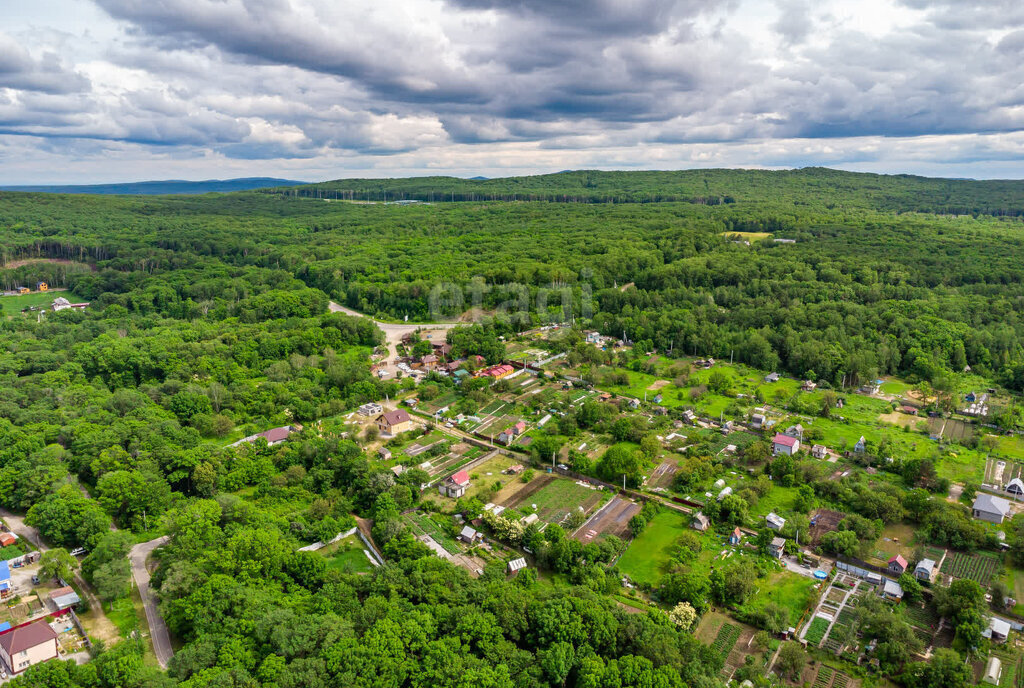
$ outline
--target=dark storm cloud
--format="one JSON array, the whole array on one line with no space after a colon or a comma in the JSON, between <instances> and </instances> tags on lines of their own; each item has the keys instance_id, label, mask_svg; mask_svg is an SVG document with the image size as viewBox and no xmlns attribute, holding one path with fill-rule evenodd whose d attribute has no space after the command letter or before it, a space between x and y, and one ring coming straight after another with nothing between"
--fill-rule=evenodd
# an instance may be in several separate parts
<instances>
[{"instance_id":1,"label":"dark storm cloud","mask_svg":"<svg viewBox=\"0 0 1024 688\"><path fill-rule=\"evenodd\" d=\"M533 144L544 150L726 143L761 140L952 135L977 132L1003 133L1024 130L1024 10L1018 1L898 0L901 17L866 28L844 21L845 3L781 0L395 0L336 2L325 0L93 0L117 22L123 38L104 52L99 87L67 65L71 54L28 50L0 36L0 125L9 133L89 138L162 146L203 147L236 159L312 158L326 153L379 156L453 145ZM881 153L860 152L856 160L871 160Z\"/></svg>"}]
</instances>

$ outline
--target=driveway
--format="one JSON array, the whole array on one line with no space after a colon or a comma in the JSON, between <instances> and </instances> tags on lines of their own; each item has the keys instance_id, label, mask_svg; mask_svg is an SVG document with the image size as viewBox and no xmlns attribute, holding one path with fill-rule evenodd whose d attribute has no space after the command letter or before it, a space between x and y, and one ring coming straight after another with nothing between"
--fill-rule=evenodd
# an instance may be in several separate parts
<instances>
[{"instance_id":1,"label":"driveway","mask_svg":"<svg viewBox=\"0 0 1024 688\"><path fill-rule=\"evenodd\" d=\"M133 576L139 591L145 611L155 654L158 662L162 668L166 669L168 663L173 656L173 649L170 641L168 629L159 611L154 597L150 589L150 574L146 564L149 556L155 549L163 545L170 539L166 535L153 540L135 545L131 550L129 554Z\"/></svg>"},{"instance_id":2,"label":"driveway","mask_svg":"<svg viewBox=\"0 0 1024 688\"><path fill-rule=\"evenodd\" d=\"M36 528L26 525L23 518L12 513L4 509L0 509L0 517L6 524L11 531L24 538L32 544L42 553L47 548L43 546L40 534Z\"/></svg>"}]
</instances>

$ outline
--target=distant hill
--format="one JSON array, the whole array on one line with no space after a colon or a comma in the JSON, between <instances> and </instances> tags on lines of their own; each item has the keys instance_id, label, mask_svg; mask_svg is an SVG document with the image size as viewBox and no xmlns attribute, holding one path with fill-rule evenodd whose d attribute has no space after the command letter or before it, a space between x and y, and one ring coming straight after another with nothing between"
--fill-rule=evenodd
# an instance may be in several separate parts
<instances>
[{"instance_id":1,"label":"distant hill","mask_svg":"<svg viewBox=\"0 0 1024 688\"><path fill-rule=\"evenodd\" d=\"M1024 180L967 180L849 172L819 167L788 170L703 169L672 171L623 171L568 170L553 174L480 180L438 176L394 179L342 179L288 189L287 195L374 201L415 200L439 202L536 201L571 203L645 203L678 202L698 204L782 209L808 206L823 209L874 210L962 215L1024 215ZM263 193L283 193L277 189L266 189Z\"/></svg>"},{"instance_id":2,"label":"distant hill","mask_svg":"<svg viewBox=\"0 0 1024 688\"><path fill-rule=\"evenodd\" d=\"M170 180L109 184L85 185L52 185L0 186L0 190L6 191L78 194L120 195L204 194L214 192L232 192L277 187L303 185L307 182L282 179L257 177L220 180L190 181L182 180Z\"/></svg>"}]
</instances>

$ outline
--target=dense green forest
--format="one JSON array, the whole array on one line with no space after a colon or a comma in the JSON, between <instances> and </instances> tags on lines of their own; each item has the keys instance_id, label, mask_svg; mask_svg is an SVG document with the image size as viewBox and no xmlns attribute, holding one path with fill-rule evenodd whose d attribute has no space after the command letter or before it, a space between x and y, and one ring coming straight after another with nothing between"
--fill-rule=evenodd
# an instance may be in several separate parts
<instances>
[{"instance_id":1,"label":"dense green forest","mask_svg":"<svg viewBox=\"0 0 1024 688\"><path fill-rule=\"evenodd\" d=\"M856 174L823 168L777 171L712 169L708 170L613 172L586 170L536 176L495 179L462 179L450 177L429 177L406 179L347 179L289 188L270 189L265 192L315 198L386 201L407 200L433 201L480 201L484 200L619 203L685 202L710 205L731 204L768 204L782 199L799 206L826 208L850 208L956 214L1022 215L1024 183L1018 180L994 181L950 180L901 175Z\"/></svg>"},{"instance_id":2,"label":"dense green forest","mask_svg":"<svg viewBox=\"0 0 1024 688\"><path fill-rule=\"evenodd\" d=\"M417 471L396 476L364 455L336 418L362 403L394 395L401 383L371 376L370 355L383 336L368 320L328 312L329 299L387 320L461 317L478 292L488 338L564 316L559 294L568 292L572 313L603 332L637 342L637 348L730 358L840 387L892 372L942 388L965 369L1024 391L1023 185L1016 182L966 182L805 170L796 172L583 173L480 182L445 179L335 182L288 192L142 198L0 193L0 282L5 288L44 281L90 303L88 309L27 317L4 309L0 329L0 506L23 514L54 545L91 548L82 573L114 598L124 593L123 557L132 541L161 531L173 536L154 579L171 629L184 643L166 675L143 663L140 646L126 641L87 665L52 663L31 669L15 686L580 686L717 687L722 658L658 613L628 614L605 595L604 569L615 553L547 531L537 547L573 563L574 585L554 589L524 574L509 582L499 566L476 578L434 557L397 525L397 514L419 500ZM325 568L324 559L294 550L354 524L353 515L372 520L389 564L364 577ZM246 435L289 422L306 426L300 439L279 449L228 445ZM356 198L422 197L433 204L392 205L321 200L324 190ZM433 312L430 294L442 282L465 288ZM736 232L771 233L795 242L737 241Z\"/></svg>"},{"instance_id":3,"label":"dense green forest","mask_svg":"<svg viewBox=\"0 0 1024 688\"><path fill-rule=\"evenodd\" d=\"M430 312L430 290L440 283L479 284L480 305L485 311L524 297L533 323L553 314L561 297L545 290L570 288L577 314L590 298L595 322L603 332L689 353L735 358L763 368L779 368L834 384L897 371L933 381L969 367L1022 390L1021 255L1021 183L950 181L805 170L792 172L594 173L607 188L656 186L668 177L736 189L732 202L715 206L684 203L618 204L468 202L410 206L349 204L262 193L141 199L6 195L0 211L3 262L41 257L90 262L95 273L33 263L3 272L6 285L45 277L87 298L170 317L261 319L269 300L283 298L280 286L313 288L348 306L387 318L419 320L456 316L474 304L471 292L448 302L444 312ZM921 203L943 213L949 200L1000 215L950 216L889 210L893 204ZM575 179L587 172L492 182L501 189ZM796 243L756 241L749 247L730 240L730 232L771 232ZM380 188L404 184L443 187L458 180L428 179L374 183ZM538 295L552 304L549 312L537 313ZM271 297L252 293L273 286Z\"/></svg>"}]
</instances>

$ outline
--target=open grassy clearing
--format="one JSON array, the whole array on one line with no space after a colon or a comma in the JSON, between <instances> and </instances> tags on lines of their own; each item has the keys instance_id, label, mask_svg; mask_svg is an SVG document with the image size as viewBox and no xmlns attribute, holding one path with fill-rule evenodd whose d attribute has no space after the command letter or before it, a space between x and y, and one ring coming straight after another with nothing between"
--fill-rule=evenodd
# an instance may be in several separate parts
<instances>
[{"instance_id":1,"label":"open grassy clearing","mask_svg":"<svg viewBox=\"0 0 1024 688\"><path fill-rule=\"evenodd\" d=\"M762 609L769 601L786 608L789 612L789 624L795 626L809 606L816 583L813 579L786 571L780 571L764 579L758 580L758 592L741 607L741 612L748 612Z\"/></svg>"},{"instance_id":2,"label":"open grassy clearing","mask_svg":"<svg viewBox=\"0 0 1024 688\"><path fill-rule=\"evenodd\" d=\"M16 296L0 296L0 311L4 315L14 315L19 314L23 308L34 306L49 308L57 297L64 297L73 303L86 301L69 291L55 290L45 292L34 292L29 294ZM35 313L25 314L35 317Z\"/></svg>"},{"instance_id":3,"label":"open grassy clearing","mask_svg":"<svg viewBox=\"0 0 1024 688\"><path fill-rule=\"evenodd\" d=\"M664 574L663 567L674 555L674 543L681 533L689 528L689 518L675 511L662 510L631 543L618 562L619 569L637 583L645 583L656 584Z\"/></svg>"}]
</instances>

